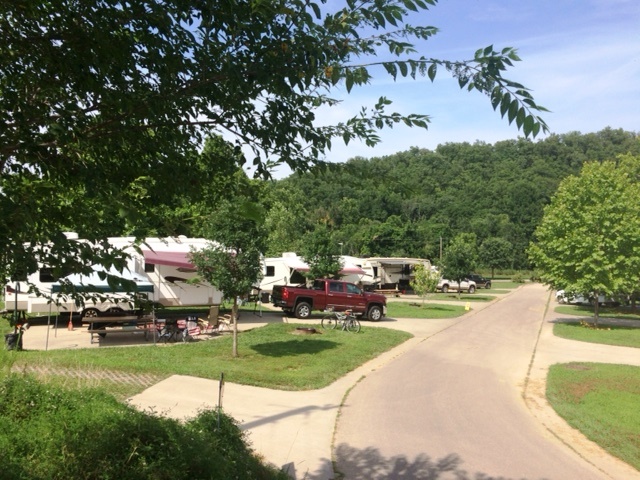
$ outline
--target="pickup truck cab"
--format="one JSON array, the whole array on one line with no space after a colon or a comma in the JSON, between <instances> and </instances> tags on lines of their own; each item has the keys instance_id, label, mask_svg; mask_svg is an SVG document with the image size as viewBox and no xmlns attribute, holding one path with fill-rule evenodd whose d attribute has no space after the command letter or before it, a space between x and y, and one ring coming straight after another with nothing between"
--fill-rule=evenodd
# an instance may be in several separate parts
<instances>
[{"instance_id":1,"label":"pickup truck cab","mask_svg":"<svg viewBox=\"0 0 640 480\"><path fill-rule=\"evenodd\" d=\"M271 297L274 305L280 307L286 312L293 313L298 318L303 319L308 318L314 310L324 310L331 309L337 311L353 310L355 314L361 315L373 321L378 321L386 315L386 296L379 294L366 292L355 284L337 280L323 279L318 279L310 286L274 286Z\"/></svg>"}]
</instances>

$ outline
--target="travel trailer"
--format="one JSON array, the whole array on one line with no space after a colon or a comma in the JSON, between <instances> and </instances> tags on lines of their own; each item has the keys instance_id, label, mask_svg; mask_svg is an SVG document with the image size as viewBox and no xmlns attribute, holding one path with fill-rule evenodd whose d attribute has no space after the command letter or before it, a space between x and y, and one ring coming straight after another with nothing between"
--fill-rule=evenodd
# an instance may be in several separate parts
<instances>
[{"instance_id":1,"label":"travel trailer","mask_svg":"<svg viewBox=\"0 0 640 480\"><path fill-rule=\"evenodd\" d=\"M209 242L205 239L181 237L171 238L147 238L138 249L134 248L134 237L113 237L108 239L110 244L127 252L130 256L127 267L123 272L110 271L105 273L118 276L136 283L138 295L143 295L146 299L165 306L200 306L221 304L223 295L217 288L206 283L192 281L197 275L195 267L189 260L188 256L192 248L196 250L204 248ZM91 275L71 275L62 279L53 278L46 266L42 266L38 271L30 275L27 282L10 282L5 288L5 308L9 310L18 310L30 313L72 312L79 311L83 315L93 315L115 310L127 310L133 308L133 301L123 289L113 290L106 281L100 278L100 267L96 267ZM73 285L76 291L83 292L87 298L84 305L78 309L62 292L64 283ZM110 296L107 301L96 300L97 293ZM41 294L29 293L29 284L34 285Z\"/></svg>"},{"instance_id":2,"label":"travel trailer","mask_svg":"<svg viewBox=\"0 0 640 480\"><path fill-rule=\"evenodd\" d=\"M410 283L413 278L413 270L416 265L421 264L430 269L433 268L429 260L417 258L395 257L372 257L370 258L362 259L362 267L366 272L362 280L364 285L375 289L386 290L394 290L403 291L411 289Z\"/></svg>"},{"instance_id":3,"label":"travel trailer","mask_svg":"<svg viewBox=\"0 0 640 480\"><path fill-rule=\"evenodd\" d=\"M263 258L263 275L260 285L260 290L265 294L271 293L274 285L298 285L306 283L307 280L303 273L309 271L309 266L303 259L293 252L286 252L280 257ZM364 270L352 260L360 260L355 257L341 256L343 268L340 272L344 280L358 284L362 276L367 274Z\"/></svg>"}]
</instances>

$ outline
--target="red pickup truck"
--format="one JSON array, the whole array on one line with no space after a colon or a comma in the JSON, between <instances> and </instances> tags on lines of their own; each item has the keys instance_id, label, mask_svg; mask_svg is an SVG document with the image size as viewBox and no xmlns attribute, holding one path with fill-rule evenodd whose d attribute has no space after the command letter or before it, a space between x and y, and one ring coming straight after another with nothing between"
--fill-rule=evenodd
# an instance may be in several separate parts
<instances>
[{"instance_id":1,"label":"red pickup truck","mask_svg":"<svg viewBox=\"0 0 640 480\"><path fill-rule=\"evenodd\" d=\"M378 321L386 315L386 296L379 294L366 292L354 284L336 280L320 279L314 281L310 287L302 286L274 286L271 297L273 305L283 308L284 312L294 313L296 317L301 319L308 318L313 310L321 310L332 309L336 311L353 310L354 314L362 315L373 321Z\"/></svg>"}]
</instances>

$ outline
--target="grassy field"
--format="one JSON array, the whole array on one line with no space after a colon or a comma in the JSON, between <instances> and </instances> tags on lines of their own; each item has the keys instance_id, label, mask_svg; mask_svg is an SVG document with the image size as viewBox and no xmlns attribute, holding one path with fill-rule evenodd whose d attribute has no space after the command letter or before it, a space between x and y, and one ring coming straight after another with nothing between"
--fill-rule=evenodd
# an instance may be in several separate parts
<instances>
[{"instance_id":1,"label":"grassy field","mask_svg":"<svg viewBox=\"0 0 640 480\"><path fill-rule=\"evenodd\" d=\"M597 327L593 325L593 307L578 305L559 305L554 308L555 312L567 315L583 317L581 321L558 323L554 324L554 335L564 338L587 342L640 348L640 311L633 311L626 307L601 307L599 311L600 319ZM637 322L611 322L610 320L629 320Z\"/></svg>"},{"instance_id":2,"label":"grassy field","mask_svg":"<svg viewBox=\"0 0 640 480\"><path fill-rule=\"evenodd\" d=\"M573 340L595 343L640 348L640 328L612 325L608 326L602 325L596 329L591 324L579 323L558 323L554 325L554 335Z\"/></svg>"},{"instance_id":3,"label":"grassy field","mask_svg":"<svg viewBox=\"0 0 640 480\"><path fill-rule=\"evenodd\" d=\"M599 307L599 316L602 318L624 319L635 320L640 320L640 309L634 311L629 307ZM592 306L582 305L557 305L554 310L556 312L564 315L568 315L589 317L593 317L594 313L594 309Z\"/></svg>"},{"instance_id":4,"label":"grassy field","mask_svg":"<svg viewBox=\"0 0 640 480\"><path fill-rule=\"evenodd\" d=\"M547 390L547 398L557 413L572 426L613 455L623 460L640 471L640 408L638 408L640 396L640 367L617 365L585 363L571 363L552 366L548 375Z\"/></svg>"},{"instance_id":5,"label":"grassy field","mask_svg":"<svg viewBox=\"0 0 640 480\"><path fill-rule=\"evenodd\" d=\"M388 301L387 306L387 316L393 318L423 318L427 319L450 318L454 318L462 315L467 312L464 305L437 304L425 302L424 306L420 300L415 302Z\"/></svg>"},{"instance_id":6,"label":"grassy field","mask_svg":"<svg viewBox=\"0 0 640 480\"><path fill-rule=\"evenodd\" d=\"M489 302L496 298L495 295L490 295L484 292L489 292L492 290L486 290L477 290L475 294L461 293L459 297L457 292L437 293L430 299L438 301L440 300L449 301Z\"/></svg>"},{"instance_id":7,"label":"grassy field","mask_svg":"<svg viewBox=\"0 0 640 480\"><path fill-rule=\"evenodd\" d=\"M640 470L640 367L621 365L586 363L571 363L552 366L547 379L547 397L554 410L572 426L613 455L621 459ZM615 307L600 308L602 318L598 327L594 327L591 317L579 322L558 323L554 325L554 334L560 337L578 341L610 345L640 348L640 327L613 325L606 319L629 320L639 320L639 316L625 308ZM554 310L564 315L593 317L593 306L559 305Z\"/></svg>"},{"instance_id":8,"label":"grassy field","mask_svg":"<svg viewBox=\"0 0 640 480\"><path fill-rule=\"evenodd\" d=\"M232 336L227 335L207 341L149 346L118 348L9 352L4 352L2 356L11 357L18 369L23 365L31 367L39 366L52 370L64 368L98 372L105 371L115 371L164 377L174 374L190 375L206 378L217 379L223 371L226 379L232 382L285 390L304 390L324 387L371 359L409 339L411 335L405 332L383 328L371 328L363 327L360 333L354 334L337 330L324 330L314 335L296 335L296 327L301 325L278 323L242 333L239 337L239 358L232 358Z\"/></svg>"}]
</instances>

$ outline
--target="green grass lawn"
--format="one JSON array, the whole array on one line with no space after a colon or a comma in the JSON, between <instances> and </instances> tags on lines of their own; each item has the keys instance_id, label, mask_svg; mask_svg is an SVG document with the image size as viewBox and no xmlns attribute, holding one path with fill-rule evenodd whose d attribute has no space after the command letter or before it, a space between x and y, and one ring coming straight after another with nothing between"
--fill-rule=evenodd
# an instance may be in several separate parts
<instances>
[{"instance_id":1,"label":"green grass lawn","mask_svg":"<svg viewBox=\"0 0 640 480\"><path fill-rule=\"evenodd\" d=\"M640 309L633 311L628 307L599 307L599 316L608 318L621 319L640 320ZM582 305L557 305L554 310L556 312L565 315L569 315L590 317L594 317L594 309L592 306Z\"/></svg>"},{"instance_id":2,"label":"green grass lawn","mask_svg":"<svg viewBox=\"0 0 640 480\"><path fill-rule=\"evenodd\" d=\"M558 323L554 325L554 334L560 337L574 340L595 343L640 348L640 328L627 327L623 326L611 326L602 325L597 328L581 323Z\"/></svg>"},{"instance_id":3,"label":"green grass lawn","mask_svg":"<svg viewBox=\"0 0 640 480\"><path fill-rule=\"evenodd\" d=\"M640 315L626 307L601 307L599 311L600 317L598 328L593 326L593 307L589 306L569 305L560 305L555 307L555 312L567 315L585 317L583 321L577 322L555 323L554 328L554 334L560 337L575 340L594 343L640 348L640 326L626 325L613 325L606 319L627 320L640 320Z\"/></svg>"},{"instance_id":4,"label":"green grass lawn","mask_svg":"<svg viewBox=\"0 0 640 480\"><path fill-rule=\"evenodd\" d=\"M427 319L450 318L454 318L462 315L467 312L464 305L460 305L438 304L425 302L423 306L422 301L410 302L412 303L395 301L387 302L387 316L393 318L423 318Z\"/></svg>"},{"instance_id":5,"label":"green grass lawn","mask_svg":"<svg viewBox=\"0 0 640 480\"><path fill-rule=\"evenodd\" d=\"M477 290L474 294L462 293L458 296L457 292L439 293L434 294L434 296L430 297L432 300L457 301L489 302L496 298L495 296L484 293L486 292L490 292L490 290Z\"/></svg>"},{"instance_id":6,"label":"green grass lawn","mask_svg":"<svg viewBox=\"0 0 640 480\"><path fill-rule=\"evenodd\" d=\"M547 398L558 414L587 437L615 456L640 470L640 410L639 406L640 392L640 367L620 365L585 363L572 363L552 366L549 372L547 384Z\"/></svg>"},{"instance_id":7,"label":"green grass lawn","mask_svg":"<svg viewBox=\"0 0 640 480\"><path fill-rule=\"evenodd\" d=\"M411 338L409 333L383 328L363 326L361 333L355 334L338 330L324 330L314 335L297 335L293 333L298 325L285 323L277 323L238 334L239 358L232 358L232 336L227 334L215 339L190 343L162 344L118 348L9 352L0 354L7 362L14 360L16 366L24 365L54 368L68 368L92 371L117 371L165 377L174 374L191 375L204 378L217 379L223 371L226 379L231 382L285 390L304 390L324 387L371 359Z\"/></svg>"},{"instance_id":8,"label":"green grass lawn","mask_svg":"<svg viewBox=\"0 0 640 480\"><path fill-rule=\"evenodd\" d=\"M517 288L523 285L523 283L520 283L507 280L496 280L492 281L492 288L489 290L500 289L505 289L509 290Z\"/></svg>"},{"instance_id":9,"label":"green grass lawn","mask_svg":"<svg viewBox=\"0 0 640 480\"><path fill-rule=\"evenodd\" d=\"M547 378L547 397L554 410L572 426L613 455L640 470L640 376L640 367L621 365L586 363L552 365ZM610 325L603 319L597 328L586 322L558 323L554 325L554 334L560 337L578 341L620 346L640 348L640 328ZM555 308L557 312L568 315L593 316L593 307L561 305ZM605 308L602 313L608 318L627 319L637 319L638 316L617 308Z\"/></svg>"}]
</instances>

